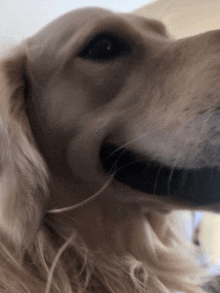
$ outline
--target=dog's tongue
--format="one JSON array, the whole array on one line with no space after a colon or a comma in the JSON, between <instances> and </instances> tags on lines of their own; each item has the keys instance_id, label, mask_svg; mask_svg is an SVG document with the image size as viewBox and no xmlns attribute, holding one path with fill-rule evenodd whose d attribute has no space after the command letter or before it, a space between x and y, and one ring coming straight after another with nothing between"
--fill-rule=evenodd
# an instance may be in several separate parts
<instances>
[{"instance_id":1,"label":"dog's tongue","mask_svg":"<svg viewBox=\"0 0 220 293\"><path fill-rule=\"evenodd\" d=\"M122 148L120 149L116 146L110 143L107 143L102 146L100 153L101 162L105 171L111 173L115 173L114 178L118 181L127 185L136 190L149 194L153 194L161 196L170 196L181 199L193 204L201 206L210 205L220 201L220 172L217 168L183 169L171 168L160 164L147 161L146 159L140 158L140 155L136 154L132 151Z\"/></svg>"}]
</instances>

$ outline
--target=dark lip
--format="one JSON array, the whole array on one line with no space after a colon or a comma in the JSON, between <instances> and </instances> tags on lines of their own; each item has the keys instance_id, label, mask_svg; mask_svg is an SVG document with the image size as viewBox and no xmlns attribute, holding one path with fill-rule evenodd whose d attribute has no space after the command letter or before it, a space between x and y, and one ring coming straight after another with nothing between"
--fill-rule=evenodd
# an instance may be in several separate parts
<instances>
[{"instance_id":1,"label":"dark lip","mask_svg":"<svg viewBox=\"0 0 220 293\"><path fill-rule=\"evenodd\" d=\"M208 206L220 202L220 170L217 168L210 168L208 167L197 169L172 168L159 163L151 162L139 154L125 148L121 148L111 143L106 143L101 147L100 154L100 158L104 171L110 173L114 173L114 178L118 181L127 185L133 189L145 193L165 197L171 197L177 200L186 202L198 206Z\"/></svg>"}]
</instances>

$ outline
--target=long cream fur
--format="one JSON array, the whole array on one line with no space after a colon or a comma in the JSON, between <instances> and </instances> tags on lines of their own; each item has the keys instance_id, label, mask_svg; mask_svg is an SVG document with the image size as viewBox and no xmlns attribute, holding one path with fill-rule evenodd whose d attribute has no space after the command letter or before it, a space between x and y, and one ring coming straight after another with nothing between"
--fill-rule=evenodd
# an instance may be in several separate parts
<instances>
[{"instance_id":1,"label":"long cream fur","mask_svg":"<svg viewBox=\"0 0 220 293\"><path fill-rule=\"evenodd\" d=\"M161 213L153 208L148 213L144 214L131 210L123 204L118 209L124 211L113 218L105 215L105 210L99 201L88 201L78 207L73 205L70 210L54 209L52 196L50 191L53 184L50 171L33 135L26 113L26 97L28 89L28 81L26 67L26 62L28 54L28 44L24 43L13 51L8 57L1 61L0 76L0 293L133 293L164 293L173 290L191 293L199 293L203 291L199 287L202 274L193 252L193 247L183 239L178 231L178 221L172 213ZM101 230L112 235L110 247L104 242L102 246L90 245L84 238L77 222L71 226L64 226L60 220L60 216L74 218L75 213L83 216L87 210L97 210L101 211L98 224ZM99 195L95 188L92 195L97 194L97 199ZM102 193L106 192L104 187Z\"/></svg>"}]
</instances>

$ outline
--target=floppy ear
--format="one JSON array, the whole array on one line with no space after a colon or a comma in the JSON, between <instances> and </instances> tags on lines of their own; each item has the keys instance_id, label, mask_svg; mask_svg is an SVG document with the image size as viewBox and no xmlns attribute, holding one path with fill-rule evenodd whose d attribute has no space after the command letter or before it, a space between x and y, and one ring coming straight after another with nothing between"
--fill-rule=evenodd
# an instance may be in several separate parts
<instances>
[{"instance_id":1,"label":"floppy ear","mask_svg":"<svg viewBox=\"0 0 220 293\"><path fill-rule=\"evenodd\" d=\"M25 111L25 97L28 91L27 83L26 68L27 57L24 48L20 47L7 58L0 61L0 238L0 242L6 241L7 247L11 247L14 252L18 251L20 256L36 234L43 217L48 199L48 172L44 161L36 146Z\"/></svg>"}]
</instances>

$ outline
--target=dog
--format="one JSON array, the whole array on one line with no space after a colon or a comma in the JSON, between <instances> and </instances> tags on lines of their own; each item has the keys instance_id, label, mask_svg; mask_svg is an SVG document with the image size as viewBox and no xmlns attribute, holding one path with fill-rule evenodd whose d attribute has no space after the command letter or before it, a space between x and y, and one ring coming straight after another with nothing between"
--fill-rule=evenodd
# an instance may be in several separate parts
<instances>
[{"instance_id":1,"label":"dog","mask_svg":"<svg viewBox=\"0 0 220 293\"><path fill-rule=\"evenodd\" d=\"M212 31L192 37L176 40L171 37L163 24L156 20L143 18L132 14L118 14L99 8L84 8L67 13L51 23L33 36L24 41L0 60L0 186L1 214L0 229L0 292L9 293L83 293L160 293L179 291L194 293L203 292L201 286L203 270L196 261L192 245L182 238L175 211L188 210L220 211L220 138L220 30Z\"/></svg>"}]
</instances>

